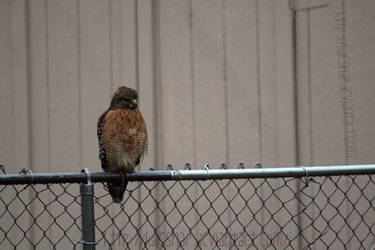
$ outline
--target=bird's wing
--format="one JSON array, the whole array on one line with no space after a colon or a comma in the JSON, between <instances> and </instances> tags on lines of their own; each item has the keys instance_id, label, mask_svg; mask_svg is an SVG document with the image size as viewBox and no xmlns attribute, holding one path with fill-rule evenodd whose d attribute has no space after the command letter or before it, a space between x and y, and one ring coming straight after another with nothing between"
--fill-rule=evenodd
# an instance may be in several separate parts
<instances>
[{"instance_id":1,"label":"bird's wing","mask_svg":"<svg viewBox=\"0 0 375 250\"><path fill-rule=\"evenodd\" d=\"M105 171L107 171L108 167L108 162L107 160L105 148L103 146L103 131L106 120L105 118L108 111L105 111L99 118L97 124L97 132L99 148L99 158L101 162L102 168Z\"/></svg>"}]
</instances>

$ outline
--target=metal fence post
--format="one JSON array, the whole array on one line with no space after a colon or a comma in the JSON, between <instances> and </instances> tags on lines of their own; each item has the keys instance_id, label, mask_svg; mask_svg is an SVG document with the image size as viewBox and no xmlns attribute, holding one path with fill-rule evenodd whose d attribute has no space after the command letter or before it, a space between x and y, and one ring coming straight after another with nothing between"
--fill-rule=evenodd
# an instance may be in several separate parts
<instances>
[{"instance_id":1,"label":"metal fence post","mask_svg":"<svg viewBox=\"0 0 375 250\"><path fill-rule=\"evenodd\" d=\"M84 250L95 250L96 246L95 237L95 228L94 205L94 185L91 180L91 175L87 169L81 170L86 174L87 178L87 182L80 184L81 205L82 219L82 242Z\"/></svg>"}]
</instances>

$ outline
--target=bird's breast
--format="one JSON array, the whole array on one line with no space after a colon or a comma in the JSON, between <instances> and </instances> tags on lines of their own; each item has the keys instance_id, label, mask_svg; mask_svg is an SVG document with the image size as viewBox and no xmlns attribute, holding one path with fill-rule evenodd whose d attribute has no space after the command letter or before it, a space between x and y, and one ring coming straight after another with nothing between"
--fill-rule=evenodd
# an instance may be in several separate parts
<instances>
[{"instance_id":1,"label":"bird's breast","mask_svg":"<svg viewBox=\"0 0 375 250\"><path fill-rule=\"evenodd\" d=\"M103 145L105 148L109 165L109 170L120 170L126 172L131 172L134 170L137 159L143 155L147 150L148 145L147 138L147 129L143 118L138 109L133 110L123 109L109 110L105 117L106 121L103 130Z\"/></svg>"}]
</instances>

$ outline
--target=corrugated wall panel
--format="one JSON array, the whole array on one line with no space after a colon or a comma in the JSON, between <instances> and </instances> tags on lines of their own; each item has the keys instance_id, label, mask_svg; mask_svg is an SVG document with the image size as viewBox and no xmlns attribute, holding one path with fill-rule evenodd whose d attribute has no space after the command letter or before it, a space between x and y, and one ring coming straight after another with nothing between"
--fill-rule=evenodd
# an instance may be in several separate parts
<instances>
[{"instance_id":1,"label":"corrugated wall panel","mask_svg":"<svg viewBox=\"0 0 375 250\"><path fill-rule=\"evenodd\" d=\"M12 74L11 77L13 92L11 96L13 104L14 129L13 138L15 140L14 147L15 153L14 164L15 168L11 169L23 168L19 166L30 165L30 122L29 120L31 116L29 106L30 102L28 81L29 71L29 63L28 46L29 46L27 21L28 17L28 12L26 2L22 0L11 2L11 7L10 11L11 15L11 33L12 49L13 51L11 61L12 68L11 70Z\"/></svg>"},{"instance_id":2,"label":"corrugated wall panel","mask_svg":"<svg viewBox=\"0 0 375 250\"><path fill-rule=\"evenodd\" d=\"M227 146L226 123L227 119L226 114L226 94L225 63L224 38L223 11L223 5L215 1L193 1L192 4L192 61L192 69L194 76L194 89L195 125L196 143L194 149L196 153L197 159L195 168L201 168L206 163L210 163L211 167L218 166L222 162L227 162Z\"/></svg>"},{"instance_id":3,"label":"corrugated wall panel","mask_svg":"<svg viewBox=\"0 0 375 250\"><path fill-rule=\"evenodd\" d=\"M101 170L98 158L93 156L98 155L98 150L96 134L96 123L98 118L110 104L108 98L111 93L111 59L111 45L110 12L109 5L110 1L104 1L100 0L96 1L89 0L79 2L78 10L79 18L79 66L80 116L81 166L87 168L97 171Z\"/></svg>"},{"instance_id":4,"label":"corrugated wall panel","mask_svg":"<svg viewBox=\"0 0 375 250\"><path fill-rule=\"evenodd\" d=\"M48 60L48 51L47 16L47 6L44 0L43 0L29 2L29 6L30 48L30 92L31 115L32 139L32 166L36 168L40 172L51 172L51 166L49 160L49 87Z\"/></svg>"},{"instance_id":5,"label":"corrugated wall panel","mask_svg":"<svg viewBox=\"0 0 375 250\"><path fill-rule=\"evenodd\" d=\"M48 63L49 87L49 117L50 139L50 162L52 171L76 171L81 168L81 138L80 134L81 114L81 106L80 102L81 98L80 77L79 38L79 21L77 1L70 0L66 1L56 1L52 0L47 2Z\"/></svg>"},{"instance_id":6,"label":"corrugated wall panel","mask_svg":"<svg viewBox=\"0 0 375 250\"><path fill-rule=\"evenodd\" d=\"M1 107L0 111L1 113L0 117L2 126L0 133L1 138L0 143L0 155L2 163L6 166L14 166L14 144L15 142L13 137L14 131L13 129L14 125L13 99L12 97L13 93L12 70L12 48L11 23L11 1L1 1L0 14L1 19L0 26L1 33L0 40L0 72L1 76L0 81L0 97Z\"/></svg>"},{"instance_id":7,"label":"corrugated wall panel","mask_svg":"<svg viewBox=\"0 0 375 250\"><path fill-rule=\"evenodd\" d=\"M352 155L348 161L350 163L356 163L360 164L374 162L373 146L375 143L375 129L373 125L375 122L375 98L372 97L375 93L375 73L374 69L375 65L375 59L373 55L375 50L374 40L375 36L374 26L375 26L374 2L370 0L357 2L355 1L345 1L346 25L346 33L347 51L348 55L347 62L351 76L348 86L351 90L353 95L350 102L347 102L348 130L347 153ZM353 132L349 132L352 125L354 128ZM353 149L349 148L353 145Z\"/></svg>"},{"instance_id":8,"label":"corrugated wall panel","mask_svg":"<svg viewBox=\"0 0 375 250\"><path fill-rule=\"evenodd\" d=\"M258 89L257 78L258 74L257 69L257 35L256 18L257 14L256 1L228 1L224 2L225 10L224 16L225 18L225 59L226 99L226 105L225 110L227 113L226 117L227 143L227 161L232 167L241 162L248 166L253 166L256 160L260 160L259 151L259 114Z\"/></svg>"},{"instance_id":9,"label":"corrugated wall panel","mask_svg":"<svg viewBox=\"0 0 375 250\"><path fill-rule=\"evenodd\" d=\"M158 30L154 33L159 42L158 55L161 58L155 58L156 64L160 64L157 69L161 79L157 79L160 86L160 92L156 93L156 98L160 100L161 123L159 129L161 134L162 144L161 152L162 162L163 166L156 166L159 168L165 168L166 164L170 163L175 165L194 160L194 138L193 123L194 121L192 99L193 94L192 75L190 34L189 17L189 1L160 1L155 7L159 11L158 22Z\"/></svg>"},{"instance_id":10,"label":"corrugated wall panel","mask_svg":"<svg viewBox=\"0 0 375 250\"><path fill-rule=\"evenodd\" d=\"M99 162L90 155L96 154L95 122L98 116L107 106L111 95L118 85L126 84L146 93L147 120L158 121L153 112L156 108L153 99L160 99L160 129L152 125L149 130L158 132L162 137L164 165L168 162L182 164L190 160L199 168L206 162L212 161L212 167L229 161L233 164L242 161L251 165L260 159L260 147L276 147L268 153L269 157L276 157L277 146L273 140L277 139L276 118L278 97L276 92L274 31L275 23L272 10L273 2L241 1L220 4L207 2L203 5L194 2L190 3L115 1L98 2L72 1L32 1L26 10L30 32L22 31L29 44L14 44L18 52L30 53L30 65L25 66L24 81L30 81L31 122L33 143L50 144L44 148L34 149L35 163L45 169L60 169L65 159L70 159L71 165L90 165L99 170ZM38 162L48 150L50 164ZM176 142L187 144L180 147L175 147ZM264 130L262 140L259 126ZM30 80L26 76L30 70ZM277 163L275 158L269 163ZM8 87L6 91L14 91Z\"/></svg>"},{"instance_id":11,"label":"corrugated wall panel","mask_svg":"<svg viewBox=\"0 0 375 250\"><path fill-rule=\"evenodd\" d=\"M108 106L113 91L120 85L132 86L139 91L141 108L148 125L150 150L140 169L156 168L164 169L169 162L180 170L189 161L196 170L208 162L213 169L224 161L233 167L241 161L251 168L258 160L266 167L295 164L298 156L298 164L311 165L326 164L369 163L375 159L371 150L375 136L372 111L374 87L373 30L374 16L371 12L373 1L358 2L338 0L310 9L299 8L297 13L296 56L296 89L293 84L292 59L292 42L291 15L287 0L219 1L116 0L98 1L72 0L1 1L0 43L1 123L0 158L10 172L26 167L38 172L77 171L88 166L92 172L100 170L97 150L96 119ZM278 200L268 200L268 206L278 207ZM230 196L235 187L230 187L225 194ZM260 212L259 221L268 220ZM160 223L162 218L155 216L152 220ZM231 221L233 215L228 215L226 221ZM115 213L119 208L113 208L110 212ZM315 215L319 212L312 209L311 213ZM224 231L219 225L215 230ZM191 195L197 197L197 189ZM166 209L173 204L165 203ZM310 223L302 218L301 223ZM255 208L261 204L251 204ZM153 207L150 201L146 206Z\"/></svg>"}]
</instances>

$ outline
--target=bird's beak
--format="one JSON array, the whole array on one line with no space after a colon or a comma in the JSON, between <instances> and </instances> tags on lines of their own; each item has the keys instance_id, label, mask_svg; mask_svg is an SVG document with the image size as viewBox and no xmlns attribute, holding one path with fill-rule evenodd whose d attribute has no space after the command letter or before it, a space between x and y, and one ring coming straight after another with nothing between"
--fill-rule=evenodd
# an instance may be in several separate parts
<instances>
[{"instance_id":1,"label":"bird's beak","mask_svg":"<svg viewBox=\"0 0 375 250\"><path fill-rule=\"evenodd\" d=\"M131 102L132 108L137 108L137 99L132 99Z\"/></svg>"}]
</instances>

